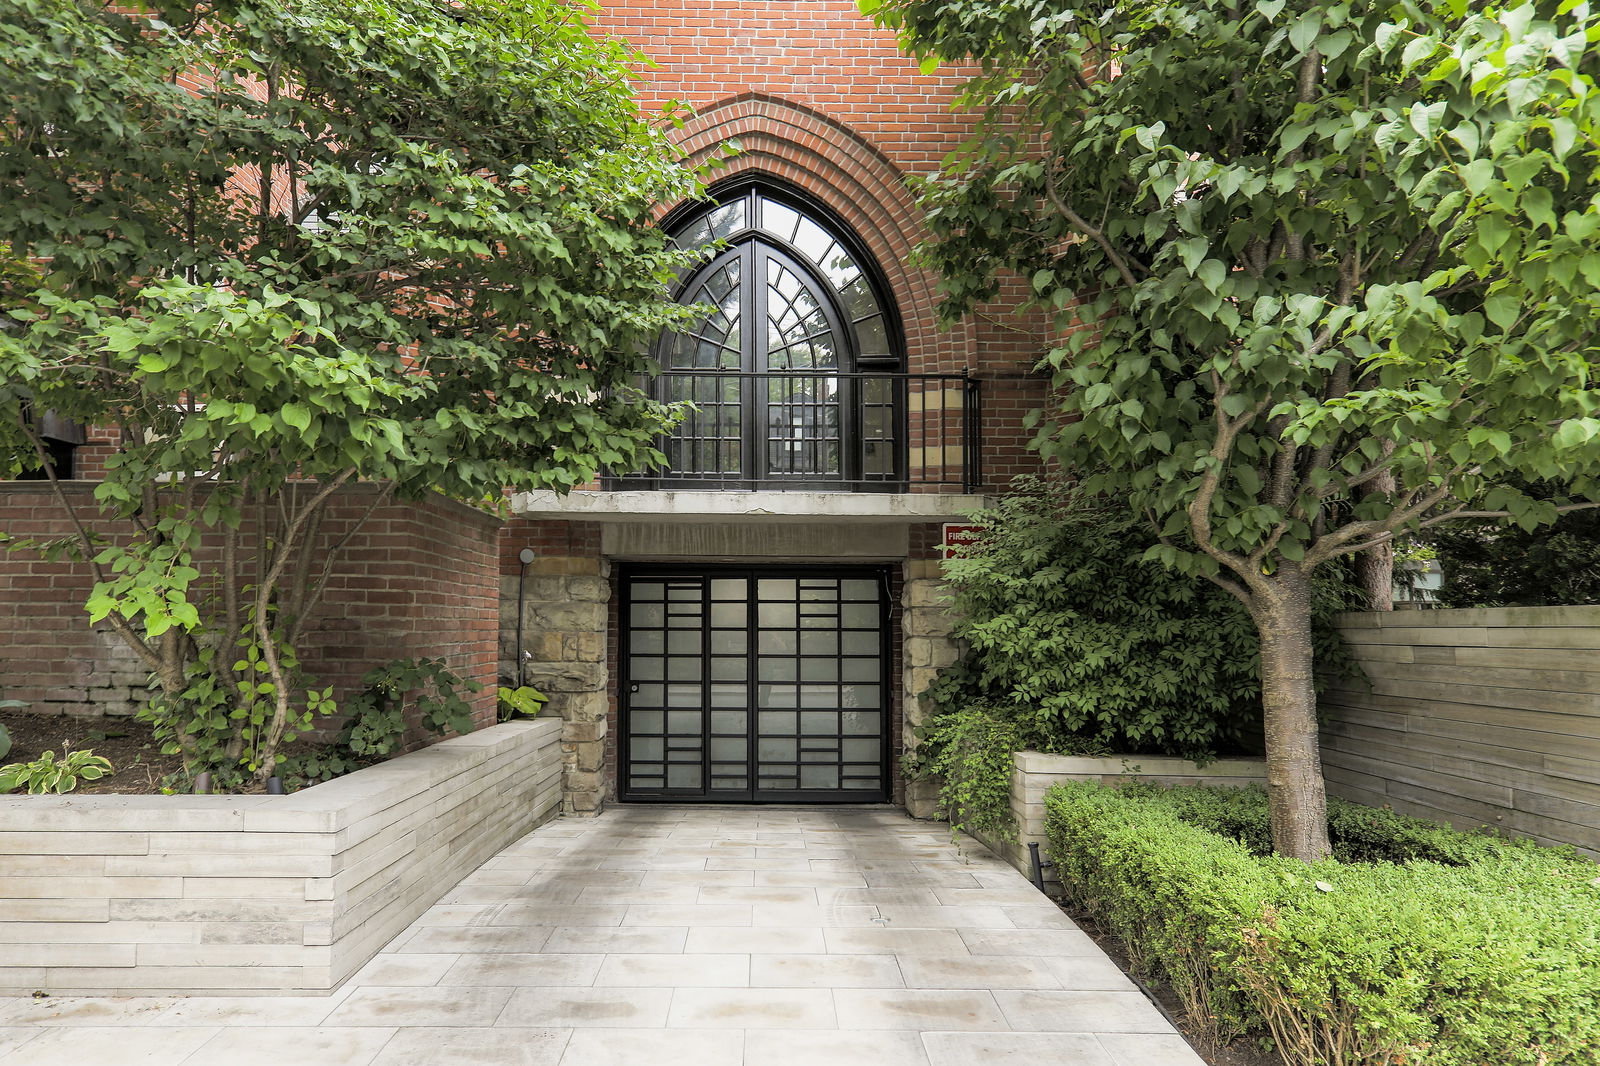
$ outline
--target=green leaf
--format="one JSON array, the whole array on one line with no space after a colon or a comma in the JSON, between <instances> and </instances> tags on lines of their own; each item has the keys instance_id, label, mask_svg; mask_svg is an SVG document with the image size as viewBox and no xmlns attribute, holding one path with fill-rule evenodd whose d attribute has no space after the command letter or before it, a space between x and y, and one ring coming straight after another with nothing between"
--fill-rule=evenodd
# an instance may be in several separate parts
<instances>
[{"instance_id":1,"label":"green leaf","mask_svg":"<svg viewBox=\"0 0 1600 1066\"><path fill-rule=\"evenodd\" d=\"M309 427L311 422L311 414L303 405L296 403L287 403L280 409L279 414L284 423L304 433Z\"/></svg>"}]
</instances>

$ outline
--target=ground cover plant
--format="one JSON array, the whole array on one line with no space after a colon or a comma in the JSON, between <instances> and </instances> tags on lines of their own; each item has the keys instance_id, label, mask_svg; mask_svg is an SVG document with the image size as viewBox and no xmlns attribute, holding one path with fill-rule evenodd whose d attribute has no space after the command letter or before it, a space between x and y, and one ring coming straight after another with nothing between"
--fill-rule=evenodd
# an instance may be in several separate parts
<instances>
[{"instance_id":1,"label":"ground cover plant","mask_svg":"<svg viewBox=\"0 0 1600 1066\"><path fill-rule=\"evenodd\" d=\"M1572 852L1459 831L1333 799L1328 827L1334 857L1307 864L1272 854L1271 823L1265 791L1069 783L1052 789L1045 800L1048 844L1068 899L1120 938L1136 970L1171 983L1195 1027L1221 1042L1256 1031L1269 1032L1286 1061L1306 1066L1570 1066L1595 1063L1600 1028L1600 868Z\"/></svg>"},{"instance_id":2,"label":"ground cover plant","mask_svg":"<svg viewBox=\"0 0 1600 1066\"><path fill-rule=\"evenodd\" d=\"M104 623L150 668L170 735L191 773L209 769L220 781L273 776L283 747L335 708L331 692L300 668L295 650L361 522L327 518L344 486L371 484L371 508L432 493L491 507L509 490L571 489L605 468L646 464L669 414L633 387L651 369L646 348L660 331L690 314L665 297L672 270L686 260L651 222L652 207L696 191L658 116L641 115L631 95L628 47L590 35L578 7L555 0L232 0L129 5L88 0L16 0L0 10L0 334L0 476L45 475L72 535L47 542L17 530L8 547L82 560L93 572L89 620ZM46 416L111 430L113 454L91 502L63 487L42 428Z\"/></svg>"},{"instance_id":3,"label":"ground cover plant","mask_svg":"<svg viewBox=\"0 0 1600 1066\"><path fill-rule=\"evenodd\" d=\"M1217 582L1247 607L1261 637L1263 713L1276 849L1307 861L1328 854L1325 795L1316 730L1311 612L1313 574L1336 560L1389 546L1395 537L1440 523L1499 514L1530 528L1600 497L1599 337L1600 299L1600 16L1589 3L1435 0L1148 0L1087 6L1068 0L861 0L930 63L972 56L984 66L964 101L986 117L978 134L922 192L932 238L925 260L942 274L948 319L976 311L1019 275L1064 333L1046 359L1061 398L1037 439L1044 454L1078 471L1090 490L1122 501L1164 539L1148 557ZM1560 481L1564 497L1540 500L1516 489L1512 476Z\"/></svg>"}]
</instances>

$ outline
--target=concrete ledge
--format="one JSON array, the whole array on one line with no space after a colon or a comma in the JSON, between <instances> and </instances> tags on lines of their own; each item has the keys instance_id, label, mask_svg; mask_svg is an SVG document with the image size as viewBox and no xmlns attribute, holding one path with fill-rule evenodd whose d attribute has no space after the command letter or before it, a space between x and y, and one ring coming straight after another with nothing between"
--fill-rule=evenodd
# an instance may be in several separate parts
<instances>
[{"instance_id":1,"label":"concrete ledge","mask_svg":"<svg viewBox=\"0 0 1600 1066\"><path fill-rule=\"evenodd\" d=\"M561 721L551 719L503 724L450 740L288 796L0 796L0 995L23 995L38 990L69 995L250 994L330 993L465 875L560 810Z\"/></svg>"},{"instance_id":2,"label":"concrete ledge","mask_svg":"<svg viewBox=\"0 0 1600 1066\"><path fill-rule=\"evenodd\" d=\"M702 522L803 522L816 524L830 521L912 523L954 521L990 503L985 496L973 494L786 491L718 491L677 489L665 490L574 491L564 496L548 491L515 494L512 499L512 511L520 517L580 520L600 522L661 521Z\"/></svg>"},{"instance_id":3,"label":"concrete ledge","mask_svg":"<svg viewBox=\"0 0 1600 1066\"><path fill-rule=\"evenodd\" d=\"M991 849L1025 874L1032 876L1028 843L1044 843L1044 793L1054 784L1065 781L1090 781L1113 786L1133 781L1171 785L1198 785L1237 787L1266 782L1265 760L1260 758L1221 759L1202 765L1185 759L1151 756L1078 757L1023 751L1015 753L1010 804L1017 823L1019 840L1014 845L984 840Z\"/></svg>"}]
</instances>

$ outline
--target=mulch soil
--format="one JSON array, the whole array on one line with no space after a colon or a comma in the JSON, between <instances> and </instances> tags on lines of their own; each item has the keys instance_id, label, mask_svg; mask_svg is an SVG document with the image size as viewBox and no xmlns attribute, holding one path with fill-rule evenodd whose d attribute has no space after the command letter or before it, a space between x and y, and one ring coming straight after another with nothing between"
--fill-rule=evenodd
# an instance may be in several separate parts
<instances>
[{"instance_id":1,"label":"mulch soil","mask_svg":"<svg viewBox=\"0 0 1600 1066\"><path fill-rule=\"evenodd\" d=\"M114 772L96 781L80 781L74 794L160 794L162 778L183 768L179 756L162 754L150 726L127 717L75 717L24 712L0 711L0 725L5 725L12 738L12 749L0 764L33 761L46 750L53 750L59 758L65 747L72 750L90 749L111 761Z\"/></svg>"},{"instance_id":2,"label":"mulch soil","mask_svg":"<svg viewBox=\"0 0 1600 1066\"><path fill-rule=\"evenodd\" d=\"M1262 1048L1249 1038L1238 1039L1229 1045L1213 1048L1199 1030L1189 1023L1180 1001L1171 989L1161 984L1145 984L1146 994L1154 997L1194 1050L1211 1066L1288 1066L1275 1049ZM1121 942L1089 915L1076 912L1058 899L1058 906L1126 973L1131 973L1129 960Z\"/></svg>"}]
</instances>

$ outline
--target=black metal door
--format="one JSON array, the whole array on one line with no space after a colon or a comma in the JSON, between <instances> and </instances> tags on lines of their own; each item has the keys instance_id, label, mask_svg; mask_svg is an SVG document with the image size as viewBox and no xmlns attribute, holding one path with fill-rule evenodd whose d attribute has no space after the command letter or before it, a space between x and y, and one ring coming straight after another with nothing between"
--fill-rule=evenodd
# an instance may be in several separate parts
<instances>
[{"instance_id":1,"label":"black metal door","mask_svg":"<svg viewBox=\"0 0 1600 1066\"><path fill-rule=\"evenodd\" d=\"M621 793L627 799L783 802L876 802L888 799L888 645L886 573L875 569L637 568L624 573L621 666Z\"/></svg>"}]
</instances>

